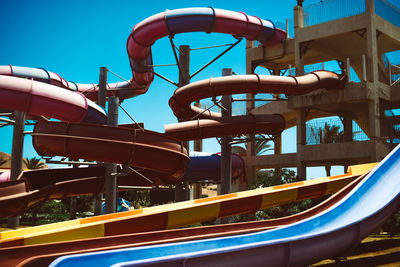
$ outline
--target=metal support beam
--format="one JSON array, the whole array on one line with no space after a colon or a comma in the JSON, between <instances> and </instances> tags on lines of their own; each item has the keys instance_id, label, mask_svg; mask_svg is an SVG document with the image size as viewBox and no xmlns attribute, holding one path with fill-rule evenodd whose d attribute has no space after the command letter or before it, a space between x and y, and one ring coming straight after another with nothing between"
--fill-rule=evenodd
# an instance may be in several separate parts
<instances>
[{"instance_id":1,"label":"metal support beam","mask_svg":"<svg viewBox=\"0 0 400 267\"><path fill-rule=\"evenodd\" d=\"M198 199L201 198L202 192L202 185L199 183L195 183L193 186L194 194L193 192L193 197L194 199ZM198 151L200 152L204 149L202 149L203 145L203 140L201 139L197 140L194 140L193 143L193 147L194 151ZM201 109L201 105L200 101L196 101L193 105Z\"/></svg>"},{"instance_id":2,"label":"metal support beam","mask_svg":"<svg viewBox=\"0 0 400 267\"><path fill-rule=\"evenodd\" d=\"M99 90L98 95L97 104L105 108L106 104L106 95L107 88L106 90L107 84L107 68L105 67L100 67L99 84Z\"/></svg>"},{"instance_id":3,"label":"metal support beam","mask_svg":"<svg viewBox=\"0 0 400 267\"><path fill-rule=\"evenodd\" d=\"M232 173L231 147L230 142L232 141L230 136L222 136L221 139L221 194L227 194L231 193ZM222 98L222 106L225 108L221 110L222 118L227 118L232 116L232 95L224 95ZM228 68L224 68L222 71L222 76L232 76L232 69Z\"/></svg>"},{"instance_id":4,"label":"metal support beam","mask_svg":"<svg viewBox=\"0 0 400 267\"><path fill-rule=\"evenodd\" d=\"M116 181L116 176L112 174L117 173L117 165L112 163L106 163L106 169L105 190L106 188L105 197L105 212L107 214L116 212L116 190L117 186ZM111 96L108 102L108 120L107 124L110 126L118 126L118 117L119 97Z\"/></svg>"},{"instance_id":5,"label":"metal support beam","mask_svg":"<svg viewBox=\"0 0 400 267\"><path fill-rule=\"evenodd\" d=\"M107 89L107 71L108 71L106 67L100 67L99 84L99 90L98 95L97 104L103 107L104 108L106 107ZM99 194L95 194L94 203L94 215L100 215L102 212L102 197L103 193L97 193Z\"/></svg>"},{"instance_id":6,"label":"metal support beam","mask_svg":"<svg viewBox=\"0 0 400 267\"><path fill-rule=\"evenodd\" d=\"M179 64L181 72L179 74L179 87L181 87L190 83L190 47L187 45L181 45L179 48ZM189 188L188 183L180 182L178 182L175 186L175 202L189 200ZM188 142L186 142L186 146L188 147ZM188 151L189 153L189 148Z\"/></svg>"},{"instance_id":7,"label":"metal support beam","mask_svg":"<svg viewBox=\"0 0 400 267\"><path fill-rule=\"evenodd\" d=\"M24 132L25 124L25 114L20 111L14 111L14 120L15 122L13 130L12 154L11 161L11 169L10 180L13 181L17 180L18 177L22 171L23 155ZM8 228L15 228L19 226L19 216L15 216L17 217L12 217L8 218Z\"/></svg>"}]
</instances>

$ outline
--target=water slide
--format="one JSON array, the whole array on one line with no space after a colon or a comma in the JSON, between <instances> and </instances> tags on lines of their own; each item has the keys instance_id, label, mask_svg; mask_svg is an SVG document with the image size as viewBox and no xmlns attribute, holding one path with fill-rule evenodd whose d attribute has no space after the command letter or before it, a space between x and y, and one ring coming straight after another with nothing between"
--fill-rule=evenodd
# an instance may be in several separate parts
<instances>
[{"instance_id":1,"label":"water slide","mask_svg":"<svg viewBox=\"0 0 400 267\"><path fill-rule=\"evenodd\" d=\"M337 193L318 205L310 209L292 216L269 220L245 222L223 225L213 225L201 227L196 227L138 233L71 241L30 245L7 248L0 249L0 267L4 263L15 266L48 266L52 261L61 256L80 253L99 251L149 245L195 240L232 235L243 234L271 229L292 223L315 215L319 213L333 205L343 198L349 192L364 178L366 173L353 181Z\"/></svg>"},{"instance_id":2,"label":"water slide","mask_svg":"<svg viewBox=\"0 0 400 267\"><path fill-rule=\"evenodd\" d=\"M71 168L60 168L23 171L16 181L9 181L10 175L9 171L0 174L0 178L5 180L0 182L0 218L18 215L31 206L51 199L61 199L75 196L96 194L102 192L105 187L105 176L106 168L102 166L91 167ZM216 154L207 155L203 155L190 156L191 160L181 181L194 182L204 181L211 182L220 182L220 155ZM153 171L145 170L140 170L140 174L133 172L128 172L117 177L118 192L134 187L146 187L150 189L155 186L163 185L167 182L162 179L162 174ZM237 178L243 175L244 167L243 159L238 155L232 153L232 175L233 179ZM124 171L119 169L121 173Z\"/></svg>"},{"instance_id":3,"label":"water slide","mask_svg":"<svg viewBox=\"0 0 400 267\"><path fill-rule=\"evenodd\" d=\"M151 173L150 176L165 183L173 183L182 178L189 161L183 141L224 135L264 133L273 135L278 134L285 128L285 120L279 115L237 116L223 120L217 113L205 112L189 105L192 101L224 94L268 92L272 93L283 92L290 94L303 94L320 88L337 89L342 87L344 79L336 74L325 71L316 72L300 77L281 77L256 75L218 78L198 82L177 89L170 101L170 105L178 119L189 119L194 115L201 119L194 120L167 126L165 135L145 130L89 124L81 122L104 123L106 118L103 110L84 96L83 92L94 101L98 87L92 84L86 85L68 82L57 74L46 70L11 66L0 66L0 107L24 111L27 114L59 119L64 122L52 122L40 121L36 124L33 136L34 147L41 156L61 156L125 164ZM145 93L154 78L152 67L146 66L152 62L151 46L158 39L165 36L191 31L219 32L271 44L278 43L285 38L285 33L277 28L270 22L241 13L211 8L190 8L163 12L153 16L136 25L128 39L127 48L133 75L128 88L126 83L110 84L109 93L118 95L122 98Z\"/></svg>"},{"instance_id":4,"label":"water slide","mask_svg":"<svg viewBox=\"0 0 400 267\"><path fill-rule=\"evenodd\" d=\"M62 156L125 164L148 171L155 171L164 182L174 182L180 179L184 173L189 160L186 149L181 141L225 135L265 133L275 135L285 129L285 122L281 115L259 115L241 116L224 119L218 114L195 108L189 104L195 100L227 94L246 93L273 93L304 94L320 88L339 89L343 87L345 79L337 74L325 71L319 71L299 77L281 77L254 75L216 78L198 82L177 89L169 103L177 118L189 120L195 117L199 119L166 127L166 135L145 130L81 123L88 122L101 124L105 122L105 112L82 94L92 92L91 99L96 100L97 86L69 83L55 74L45 71L48 75L31 75L20 75L15 67L7 66L0 69L0 108L20 110L28 114L58 119L64 122L38 121L33 134L34 146L39 154L47 156ZM133 77L129 83L110 85L110 94L118 94L121 98L135 96L146 92L154 78L151 54L151 46L158 38L179 33L199 31L224 33L259 41L265 45L281 42L285 37L285 32L275 28L271 22L241 13L211 8L190 8L163 12L153 16L136 25L128 39L127 46ZM274 195L273 199L248 192L235 194L236 199L226 202L233 195L223 196L214 203L199 199L190 210L194 216L187 216L187 207L160 215L156 213L143 216L141 220L134 219L134 215L121 218L116 215L111 216L109 221L97 221L90 223L88 218L86 227L73 227L41 235L4 239L1 246L41 241L45 242L57 238L70 238L70 236L89 237L113 234L121 234L128 230L122 226L133 223L140 232L140 226L171 228L197 220L206 213L205 219L264 208L267 203L298 200L300 195L308 198L314 196L313 192L320 196L322 190L327 191L327 182L318 190L290 191L289 195L282 194L283 200L275 200L281 195ZM28 80L21 77L34 78Z\"/></svg>"},{"instance_id":5,"label":"water slide","mask_svg":"<svg viewBox=\"0 0 400 267\"><path fill-rule=\"evenodd\" d=\"M19 229L0 233L0 247L11 247L47 243L70 240L99 237L113 236L132 233L170 229L204 221L208 221L223 217L250 212L278 205L312 198L316 198L335 193L355 179L372 168L373 164L352 166L346 174L265 188L228 194L214 197L181 202L135 210L80 219L40 226Z\"/></svg>"},{"instance_id":6,"label":"water slide","mask_svg":"<svg viewBox=\"0 0 400 267\"><path fill-rule=\"evenodd\" d=\"M373 230L385 221L387 217L399 208L400 200L400 181L398 177L400 170L400 146L398 146L357 185L341 200L319 214L280 228L255 233L196 241L175 243L116 250L64 256L54 261L50 266L78 266L84 262L88 266L211 266L242 266L246 265L255 266L305 266L330 256L342 253L356 245Z\"/></svg>"}]
</instances>

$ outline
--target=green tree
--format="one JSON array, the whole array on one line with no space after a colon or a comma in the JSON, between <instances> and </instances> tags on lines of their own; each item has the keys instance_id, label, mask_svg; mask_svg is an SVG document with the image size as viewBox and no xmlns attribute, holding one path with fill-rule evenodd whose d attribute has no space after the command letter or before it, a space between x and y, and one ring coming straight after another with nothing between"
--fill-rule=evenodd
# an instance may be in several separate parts
<instances>
[{"instance_id":1,"label":"green tree","mask_svg":"<svg viewBox=\"0 0 400 267\"><path fill-rule=\"evenodd\" d=\"M285 169L277 169L279 170L269 171L258 171L256 174L256 178L251 185L249 189L253 189L273 186L283 184L291 183L297 181L295 173L293 170Z\"/></svg>"},{"instance_id":2,"label":"green tree","mask_svg":"<svg viewBox=\"0 0 400 267\"><path fill-rule=\"evenodd\" d=\"M25 158L23 161L28 169L39 169L46 168L46 165L42 162L41 162L39 158L34 157L32 158Z\"/></svg>"},{"instance_id":3,"label":"green tree","mask_svg":"<svg viewBox=\"0 0 400 267\"><path fill-rule=\"evenodd\" d=\"M273 149L269 142L270 142L270 140L265 138L263 135L257 135L255 139L255 145L254 143L255 149L255 153L256 155L260 155L265 152L273 150Z\"/></svg>"}]
</instances>

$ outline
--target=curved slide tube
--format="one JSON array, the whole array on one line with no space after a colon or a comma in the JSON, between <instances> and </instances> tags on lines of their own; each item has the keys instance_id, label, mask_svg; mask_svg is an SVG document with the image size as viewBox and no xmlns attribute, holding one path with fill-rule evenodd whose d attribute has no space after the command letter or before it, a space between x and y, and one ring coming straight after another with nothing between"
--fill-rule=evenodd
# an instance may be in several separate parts
<instances>
[{"instance_id":1,"label":"curved slide tube","mask_svg":"<svg viewBox=\"0 0 400 267\"><path fill-rule=\"evenodd\" d=\"M133 129L90 124L77 124L58 122L38 122L35 126L33 135L33 145L38 154L44 156L63 156L73 158L84 158L90 160L105 162L110 162L129 165L136 168L140 168L149 170L153 170L163 176L164 182L173 182L182 177L184 173L189 160L187 149L182 141L151 131L140 129Z\"/></svg>"},{"instance_id":2,"label":"curved slide tube","mask_svg":"<svg viewBox=\"0 0 400 267\"><path fill-rule=\"evenodd\" d=\"M88 167L84 168L68 168L46 169L23 171L16 181L10 182L9 180L10 172L8 171L0 174L0 179L4 178L5 181L0 181L0 218L15 216L21 213L27 208L35 204L51 199L61 199L81 195L96 194L102 192L105 187L105 167ZM187 170L181 181L188 181L192 182L207 181L219 182L220 178L220 157L217 153L212 155L191 157ZM143 169L139 171L140 175L134 172L130 172L125 175L117 177L118 190L121 191L126 187L151 187L164 184L163 175L154 171ZM240 177L244 171L244 163L242 158L238 155L232 153L232 178Z\"/></svg>"},{"instance_id":3,"label":"curved slide tube","mask_svg":"<svg viewBox=\"0 0 400 267\"><path fill-rule=\"evenodd\" d=\"M182 181L195 182L209 181L216 182L220 182L221 178L221 156L218 154L209 155L190 157L190 162L188 166L185 174L182 178ZM240 177L244 174L245 168L245 164L243 159L237 154L232 154L231 159L232 157L232 179L236 179Z\"/></svg>"},{"instance_id":4,"label":"curved slide tube","mask_svg":"<svg viewBox=\"0 0 400 267\"><path fill-rule=\"evenodd\" d=\"M91 167L87 168L76 168L48 169L29 171L24 171L16 181L0 183L0 218L15 216L21 213L32 205L52 199L61 199L75 196L96 194L104 191L105 185L105 167ZM153 182L146 180L141 176L133 172L126 175L117 177L117 185L121 187L117 190L121 191L126 186L130 187L135 186L153 186L162 183L156 172L145 170L140 170L141 174L153 180Z\"/></svg>"},{"instance_id":5,"label":"curved slide tube","mask_svg":"<svg viewBox=\"0 0 400 267\"><path fill-rule=\"evenodd\" d=\"M263 20L257 17L249 16L244 13L225 10L210 7L208 8L188 8L165 11L152 16L135 25L127 42L127 50L130 61L133 76L131 80L131 85L136 94L142 94L146 92L154 78L153 67L147 67L152 64L151 46L159 39L166 36L172 36L179 33L192 32L214 32L230 34L237 37L244 37L248 40L257 40L264 44L278 43L286 38L286 33L280 29L276 29L274 25L271 21Z\"/></svg>"},{"instance_id":6,"label":"curved slide tube","mask_svg":"<svg viewBox=\"0 0 400 267\"><path fill-rule=\"evenodd\" d=\"M96 84L81 84L70 81L69 82L59 75L57 73L46 70L42 68L34 68L8 65L6 66L0 66L0 75L12 76L16 77L32 79L39 82L46 83L72 91L76 91L82 93L89 99L93 101L97 100L98 96L98 92L99 86ZM107 83L107 93L109 96L113 95L118 96L123 99L132 97L132 90L130 86L129 82L119 82L115 83Z\"/></svg>"},{"instance_id":7,"label":"curved slide tube","mask_svg":"<svg viewBox=\"0 0 400 267\"><path fill-rule=\"evenodd\" d=\"M211 264L221 266L264 266L268 261L268 266L287 266L291 265L304 266L333 255L342 253L360 242L366 236L377 227L392 213L398 209L400 202L400 183L398 176L400 169L400 146L396 147L384 160L367 175L345 198L318 215L278 229L251 234L211 239L200 241L186 242L102 252L65 256L57 259L49 266L77 266L84 261L86 265L106 266L144 266L149 265L166 266L186 264L184 266L205 266Z\"/></svg>"},{"instance_id":8,"label":"curved slide tube","mask_svg":"<svg viewBox=\"0 0 400 267\"><path fill-rule=\"evenodd\" d=\"M0 75L0 104L1 108L22 111L30 115L43 116L69 122L88 122L104 124L107 120L107 116L104 110L94 103L86 98L83 94L62 89L60 87L31 80Z\"/></svg>"},{"instance_id":9,"label":"curved slide tube","mask_svg":"<svg viewBox=\"0 0 400 267\"><path fill-rule=\"evenodd\" d=\"M372 165L353 166L346 175L336 176L259 189L219 196L152 207L136 210L93 217L10 231L0 233L0 247L10 247L78 239L118 235L131 233L169 229L190 224L243 213L252 212L277 205L283 204L310 198L318 198L324 195L334 193L338 191L354 179L370 169Z\"/></svg>"},{"instance_id":10,"label":"curved slide tube","mask_svg":"<svg viewBox=\"0 0 400 267\"><path fill-rule=\"evenodd\" d=\"M249 40L257 40L264 44L269 44L278 43L286 38L286 33L279 29L275 28L274 24L270 21L247 15L241 12L236 12L208 7L201 7L197 8L187 8L172 10L168 10L152 16L135 25L127 41L127 49L133 76L130 82L126 82L110 84L108 89L110 94L117 95L122 99L129 98L145 93L148 89L154 78L152 63L151 47L157 40L166 36L173 36L176 34L188 32L205 32L209 33L213 32L230 34L238 38L243 37ZM7 75L21 77L33 78L43 82L47 82L61 87L82 92L91 100L96 100L98 88L97 84L80 84L72 82L67 82L64 78L53 72L38 68L31 68L8 66L0 66L0 75Z\"/></svg>"},{"instance_id":11,"label":"curved slide tube","mask_svg":"<svg viewBox=\"0 0 400 267\"><path fill-rule=\"evenodd\" d=\"M256 232L283 226L315 215L327 209L339 201L359 183L366 175L362 175L338 192L325 201L310 209L292 216L269 220L246 222L223 225L215 225L200 227L140 233L98 238L83 240L69 241L45 244L8 248L4 248L0 250L0 266L6 261L8 265L19 266L48 266L52 261L61 256L72 254L83 253L141 246L186 241L241 234ZM8 259L4 262L3 258Z\"/></svg>"},{"instance_id":12,"label":"curved slide tube","mask_svg":"<svg viewBox=\"0 0 400 267\"><path fill-rule=\"evenodd\" d=\"M277 76L250 74L251 75L240 75L220 77L203 80L186 85L177 89L169 100L169 104L175 115L179 118L189 120L193 118L207 118L216 119L221 117L221 114L195 107L190 105L194 101L212 97L213 98L222 95L251 93L252 94L263 93L278 94L282 93L290 95L299 95L308 93L321 88L332 89L343 89L346 82L345 77L329 71L315 71L302 76Z\"/></svg>"}]
</instances>

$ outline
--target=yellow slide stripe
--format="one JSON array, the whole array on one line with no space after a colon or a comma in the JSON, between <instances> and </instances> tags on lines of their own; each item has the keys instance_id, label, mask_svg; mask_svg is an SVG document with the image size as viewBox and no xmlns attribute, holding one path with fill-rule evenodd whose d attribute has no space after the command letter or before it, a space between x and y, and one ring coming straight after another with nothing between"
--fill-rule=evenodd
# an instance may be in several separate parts
<instances>
[{"instance_id":1,"label":"yellow slide stripe","mask_svg":"<svg viewBox=\"0 0 400 267\"><path fill-rule=\"evenodd\" d=\"M14 240L25 238L25 244L37 244L43 242L69 240L102 236L104 235L104 224L110 221L123 220L154 213L168 213L168 219L167 227L168 229L192 223L215 219L220 213L220 203L225 202L236 201L259 195L262 197L260 209L294 201L297 199L297 189L307 185L327 183L327 194L335 192L350 181L352 174L358 174L375 166L374 164L362 164L365 166L349 168L349 173L345 175L317 179L290 184L241 192L209 198L182 202L147 208L132 211L117 213L70 221L9 231L0 233L0 244Z\"/></svg>"}]
</instances>

